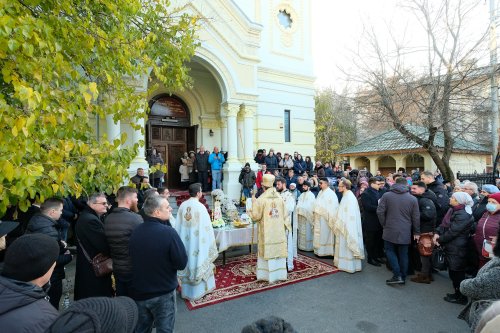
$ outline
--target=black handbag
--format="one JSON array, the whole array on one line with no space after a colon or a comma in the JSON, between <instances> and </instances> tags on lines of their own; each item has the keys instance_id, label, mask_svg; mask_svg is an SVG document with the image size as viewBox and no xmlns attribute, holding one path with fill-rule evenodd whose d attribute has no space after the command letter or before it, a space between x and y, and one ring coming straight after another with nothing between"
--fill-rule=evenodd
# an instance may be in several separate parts
<instances>
[{"instance_id":1,"label":"black handbag","mask_svg":"<svg viewBox=\"0 0 500 333\"><path fill-rule=\"evenodd\" d=\"M435 246L433 250L431 257L432 265L434 269L441 271L443 271L447 269L447 263L445 254L444 250L442 246Z\"/></svg>"}]
</instances>

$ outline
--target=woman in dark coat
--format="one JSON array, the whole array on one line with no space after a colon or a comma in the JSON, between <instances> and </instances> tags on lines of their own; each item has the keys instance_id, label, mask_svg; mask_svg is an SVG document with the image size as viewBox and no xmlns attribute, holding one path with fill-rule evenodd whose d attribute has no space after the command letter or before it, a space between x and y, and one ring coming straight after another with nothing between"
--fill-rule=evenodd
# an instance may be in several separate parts
<instances>
[{"instance_id":1,"label":"woman in dark coat","mask_svg":"<svg viewBox=\"0 0 500 333\"><path fill-rule=\"evenodd\" d=\"M436 230L434 237L434 243L437 245L443 244L448 266L449 276L452 281L455 293L445 295L444 300L451 303L461 304L465 305L467 302L467 297L460 293L460 284L465 278L465 272L467 264L467 248L474 221L471 208L473 204L473 200L469 194L464 192L455 192L450 199L450 203L451 207L444 217L441 224Z\"/></svg>"},{"instance_id":2,"label":"woman in dark coat","mask_svg":"<svg viewBox=\"0 0 500 333\"><path fill-rule=\"evenodd\" d=\"M100 218L107 210L108 204L105 195L101 194L94 194L88 199L87 206L80 215L75 228L77 240L77 254L74 293L74 299L77 300L92 297L106 296L109 297L113 296L113 292L111 278L111 274L103 277L96 277L92 265L87 259L82 248L83 247L87 253L90 259L101 253L109 256L110 252L104 231L104 225Z\"/></svg>"},{"instance_id":3,"label":"woman in dark coat","mask_svg":"<svg viewBox=\"0 0 500 333\"><path fill-rule=\"evenodd\" d=\"M295 173L299 175L303 173L304 171L308 171L306 169L306 164L304 160L302 159L302 155L298 154L296 159L294 161L294 169Z\"/></svg>"},{"instance_id":4,"label":"woman in dark coat","mask_svg":"<svg viewBox=\"0 0 500 333\"><path fill-rule=\"evenodd\" d=\"M314 165L312 161L310 156L306 156L305 160L305 164L306 166L305 171L310 175L314 168Z\"/></svg>"}]
</instances>

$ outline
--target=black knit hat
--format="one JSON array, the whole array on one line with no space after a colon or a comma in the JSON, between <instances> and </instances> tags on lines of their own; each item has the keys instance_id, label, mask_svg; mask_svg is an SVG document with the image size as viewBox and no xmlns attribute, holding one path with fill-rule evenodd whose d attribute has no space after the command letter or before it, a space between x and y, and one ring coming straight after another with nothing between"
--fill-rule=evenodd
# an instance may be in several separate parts
<instances>
[{"instance_id":1,"label":"black knit hat","mask_svg":"<svg viewBox=\"0 0 500 333\"><path fill-rule=\"evenodd\" d=\"M96 297L84 299L75 302L56 319L46 332L63 333L69 333L73 332L84 333L113 333L117 332L124 333L131 333L135 330L138 319L138 310L136 304L132 299L123 296L114 298L102 297Z\"/></svg>"},{"instance_id":2,"label":"black knit hat","mask_svg":"<svg viewBox=\"0 0 500 333\"><path fill-rule=\"evenodd\" d=\"M43 234L28 234L22 236L17 239L8 247L6 252L2 274L5 277L19 281L28 282L36 279L46 274L57 259L60 251L58 242L50 236Z\"/></svg>"}]
</instances>

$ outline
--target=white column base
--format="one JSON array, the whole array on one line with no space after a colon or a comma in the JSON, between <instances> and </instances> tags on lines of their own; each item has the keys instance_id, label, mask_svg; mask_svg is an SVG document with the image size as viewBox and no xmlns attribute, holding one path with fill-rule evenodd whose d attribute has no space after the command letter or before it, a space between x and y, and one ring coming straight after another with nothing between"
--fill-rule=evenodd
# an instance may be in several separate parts
<instances>
[{"instance_id":1,"label":"white column base","mask_svg":"<svg viewBox=\"0 0 500 333\"><path fill-rule=\"evenodd\" d=\"M236 160L230 160L226 162L223 168L224 179L223 184L223 190L227 197L231 199L240 201L241 185L238 181L242 166L242 164Z\"/></svg>"}]
</instances>

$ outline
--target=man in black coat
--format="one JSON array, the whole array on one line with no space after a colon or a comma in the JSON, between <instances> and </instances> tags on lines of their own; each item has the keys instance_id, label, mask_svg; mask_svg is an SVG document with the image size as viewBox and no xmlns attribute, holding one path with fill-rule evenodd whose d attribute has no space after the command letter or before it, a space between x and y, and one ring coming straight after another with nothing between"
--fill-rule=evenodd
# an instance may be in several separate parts
<instances>
[{"instance_id":1,"label":"man in black coat","mask_svg":"<svg viewBox=\"0 0 500 333\"><path fill-rule=\"evenodd\" d=\"M437 202L437 198L433 191L428 190L424 182L420 181L415 181L411 187L411 192L418 200L420 216L420 235L427 234L432 237L436 226L437 212L436 208ZM413 282L430 284L433 281L432 274L431 256L424 256L420 255L421 267L421 273L410 280Z\"/></svg>"},{"instance_id":2,"label":"man in black coat","mask_svg":"<svg viewBox=\"0 0 500 333\"><path fill-rule=\"evenodd\" d=\"M47 329L58 316L58 312L47 300L46 288L47 288L59 254L59 245L52 237L42 234L28 234L20 237L12 243L6 252L4 266L0 278L0 331L5 332L19 332L42 333Z\"/></svg>"},{"instance_id":3,"label":"man in black coat","mask_svg":"<svg viewBox=\"0 0 500 333\"><path fill-rule=\"evenodd\" d=\"M109 255L109 249L104 230L104 224L99 218L107 212L108 204L106 197L104 193L94 193L88 199L87 206L81 213L77 221L75 229L77 240L77 254L75 278L74 293L74 299L77 300L90 297L106 296L111 297L113 293L111 281L111 274L106 276L98 277L95 275L91 261L97 254L101 253L105 255Z\"/></svg>"},{"instance_id":4,"label":"man in black coat","mask_svg":"<svg viewBox=\"0 0 500 333\"><path fill-rule=\"evenodd\" d=\"M198 174L198 181L201 185L202 183L202 188L203 192L209 191L210 190L208 184L208 172L210 168L210 165L208 161L208 155L204 153L206 152L204 150L204 146L200 146L200 149L198 153L196 153L195 158L195 170Z\"/></svg>"},{"instance_id":5,"label":"man in black coat","mask_svg":"<svg viewBox=\"0 0 500 333\"><path fill-rule=\"evenodd\" d=\"M61 238L61 234L57 228L59 220L62 214L63 208L63 201L56 198L50 198L40 205L40 212L32 217L29 222L27 227L26 234L35 233L44 234L54 239L59 245L60 251L56 263L56 265L50 278L51 287L48 291L48 295L50 298L50 303L57 309L59 309L59 304L62 294L62 281L65 277L65 273L64 266L71 262L72 256L66 248L66 244Z\"/></svg>"},{"instance_id":6,"label":"man in black coat","mask_svg":"<svg viewBox=\"0 0 500 333\"><path fill-rule=\"evenodd\" d=\"M383 236L387 259L393 271L393 277L385 282L389 285L396 284L405 284L405 279L408 272L408 249L411 242L411 233L413 228L414 237L418 240L420 232L420 216L417 199L410 194L405 177L399 177L389 191L384 194L381 198L377 209L377 213L380 222L383 228Z\"/></svg>"},{"instance_id":7,"label":"man in black coat","mask_svg":"<svg viewBox=\"0 0 500 333\"><path fill-rule=\"evenodd\" d=\"M130 291L132 275L132 265L129 253L129 239L134 229L143 222L141 215L137 214L138 210L138 205L137 190L131 187L123 186L118 190L116 198L118 205L105 219L104 228L106 237L110 250L110 255L113 261L113 271L116 282L116 290L117 296L130 296Z\"/></svg>"},{"instance_id":8,"label":"man in black coat","mask_svg":"<svg viewBox=\"0 0 500 333\"><path fill-rule=\"evenodd\" d=\"M363 232L367 254L367 263L376 266L381 266L381 260L379 260L383 255L383 250L382 230L383 230L378 218L377 213L378 202L381 196L379 189L382 186L375 176L368 180L369 186L361 195L362 213L362 222Z\"/></svg>"},{"instance_id":9,"label":"man in black coat","mask_svg":"<svg viewBox=\"0 0 500 333\"><path fill-rule=\"evenodd\" d=\"M428 189L432 191L436 195L437 199L437 207L436 205L437 213L437 224L439 225L449 208L449 199L448 192L445 185L440 181L435 178L433 173L429 171L423 171L420 177L422 181L426 184Z\"/></svg>"}]
</instances>

